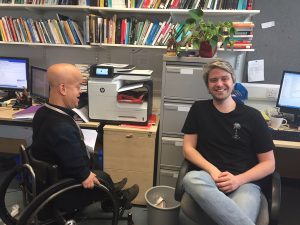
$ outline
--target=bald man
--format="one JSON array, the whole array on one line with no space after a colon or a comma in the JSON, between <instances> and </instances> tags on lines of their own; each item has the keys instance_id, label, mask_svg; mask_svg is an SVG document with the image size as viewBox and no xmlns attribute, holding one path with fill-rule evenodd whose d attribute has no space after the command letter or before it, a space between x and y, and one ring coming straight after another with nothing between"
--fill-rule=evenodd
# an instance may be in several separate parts
<instances>
[{"instance_id":1,"label":"bald man","mask_svg":"<svg viewBox=\"0 0 300 225\"><path fill-rule=\"evenodd\" d=\"M109 175L102 171L96 174L90 170L90 159L86 149L83 136L79 127L73 119L74 113L72 109L78 106L80 94L80 85L82 81L82 76L79 69L71 64L60 63L50 66L47 71L50 88L49 102L39 109L36 113L33 120L32 153L35 158L54 164L57 164L63 177L72 177L82 183L83 187L88 188L93 188L95 184L103 183L109 188L114 191L117 187L113 183ZM135 198L138 192L138 186L135 185L124 191L123 190L127 204ZM125 185L124 181L119 183L117 188L121 189Z\"/></svg>"}]
</instances>

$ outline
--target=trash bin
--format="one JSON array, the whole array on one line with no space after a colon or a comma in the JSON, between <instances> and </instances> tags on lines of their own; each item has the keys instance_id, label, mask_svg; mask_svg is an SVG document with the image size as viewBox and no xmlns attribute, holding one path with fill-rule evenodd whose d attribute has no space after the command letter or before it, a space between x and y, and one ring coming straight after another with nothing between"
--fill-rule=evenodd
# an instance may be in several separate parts
<instances>
[{"instance_id":1,"label":"trash bin","mask_svg":"<svg viewBox=\"0 0 300 225\"><path fill-rule=\"evenodd\" d=\"M148 225L177 225L179 220L178 218L180 206L179 202L175 200L174 196L175 192L175 188L167 186L156 186L147 190L145 194L145 197L148 209ZM156 205L157 202L159 198L162 198L165 202L165 207L160 207Z\"/></svg>"}]
</instances>

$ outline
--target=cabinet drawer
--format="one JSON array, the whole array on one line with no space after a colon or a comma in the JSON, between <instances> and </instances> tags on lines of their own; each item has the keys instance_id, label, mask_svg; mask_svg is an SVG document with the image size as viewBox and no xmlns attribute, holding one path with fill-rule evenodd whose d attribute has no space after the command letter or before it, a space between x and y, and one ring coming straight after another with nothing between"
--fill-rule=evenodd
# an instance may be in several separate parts
<instances>
[{"instance_id":1,"label":"cabinet drawer","mask_svg":"<svg viewBox=\"0 0 300 225\"><path fill-rule=\"evenodd\" d=\"M164 103L164 113L162 121L162 125L163 133L178 134L180 134L184 123L188 113L192 105L193 104L177 103Z\"/></svg>"},{"instance_id":2,"label":"cabinet drawer","mask_svg":"<svg viewBox=\"0 0 300 225\"><path fill-rule=\"evenodd\" d=\"M162 169L160 171L160 177L159 181L160 179L159 185L164 185L168 186L175 187L176 185L177 180L179 171L175 171Z\"/></svg>"},{"instance_id":3,"label":"cabinet drawer","mask_svg":"<svg viewBox=\"0 0 300 225\"><path fill-rule=\"evenodd\" d=\"M103 154L104 162L104 169L110 168L137 171L153 172L154 168L155 141L155 134L150 132L149 133L127 132L104 130L104 150Z\"/></svg>"},{"instance_id":4,"label":"cabinet drawer","mask_svg":"<svg viewBox=\"0 0 300 225\"><path fill-rule=\"evenodd\" d=\"M184 139L180 138L162 137L162 143L161 150L162 148L161 155L161 165L164 166L173 167L179 169L184 158L183 155L183 149L182 151L183 144L183 140Z\"/></svg>"},{"instance_id":5,"label":"cabinet drawer","mask_svg":"<svg viewBox=\"0 0 300 225\"><path fill-rule=\"evenodd\" d=\"M166 66L165 77L164 96L166 97L184 99L206 99L211 98L208 92L205 84L203 80L203 71L202 67L197 68L189 67L180 66L182 67L170 66Z\"/></svg>"}]
</instances>

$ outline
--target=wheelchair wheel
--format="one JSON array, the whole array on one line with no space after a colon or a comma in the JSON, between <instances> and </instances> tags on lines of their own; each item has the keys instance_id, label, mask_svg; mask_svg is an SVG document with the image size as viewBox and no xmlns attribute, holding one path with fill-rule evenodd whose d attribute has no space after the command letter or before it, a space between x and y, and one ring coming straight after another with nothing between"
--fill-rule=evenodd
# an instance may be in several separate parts
<instances>
[{"instance_id":1,"label":"wheelchair wheel","mask_svg":"<svg viewBox=\"0 0 300 225\"><path fill-rule=\"evenodd\" d=\"M76 181L72 179L65 179L48 188L36 197L26 208L18 221L18 225L34 224L47 224L68 225L70 224L75 225L83 225L88 224L92 220L111 220L113 225L117 225L119 214L119 207L114 195L104 185L97 186L92 190L84 189L81 184L76 183ZM112 213L103 213L101 209L101 200L108 197L112 200L114 209Z\"/></svg>"},{"instance_id":2,"label":"wheelchair wheel","mask_svg":"<svg viewBox=\"0 0 300 225\"><path fill-rule=\"evenodd\" d=\"M13 225L17 224L18 219L25 206L27 205L29 200L25 194L24 187L24 182L22 174L23 174L23 169L22 165L18 165L11 170L7 174L3 180L0 187L0 217L6 225Z\"/></svg>"}]
</instances>

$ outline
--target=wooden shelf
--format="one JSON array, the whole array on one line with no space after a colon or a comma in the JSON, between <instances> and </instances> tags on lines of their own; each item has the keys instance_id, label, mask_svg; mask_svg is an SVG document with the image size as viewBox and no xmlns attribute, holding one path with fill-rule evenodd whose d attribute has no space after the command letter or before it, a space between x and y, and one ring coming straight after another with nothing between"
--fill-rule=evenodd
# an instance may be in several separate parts
<instances>
[{"instance_id":1,"label":"wooden shelf","mask_svg":"<svg viewBox=\"0 0 300 225\"><path fill-rule=\"evenodd\" d=\"M20 9L25 8L23 9L52 10L68 10L72 11L74 10L81 11L79 10L90 11L94 11L114 13L131 13L162 14L178 14L187 15L189 10L190 9L156 9L134 8L120 8L98 7L93 6L71 5L45 5L23 4L0 4L0 8L9 9ZM203 10L205 16L236 16L241 15L248 16L252 16L260 13L260 10Z\"/></svg>"},{"instance_id":2,"label":"wooden shelf","mask_svg":"<svg viewBox=\"0 0 300 225\"><path fill-rule=\"evenodd\" d=\"M93 43L90 45L94 46L105 47L114 47L131 48L140 48L157 49L165 49L168 47L164 46L160 46L144 45L136 45L120 44L113 44L97 43Z\"/></svg>"},{"instance_id":3,"label":"wooden shelf","mask_svg":"<svg viewBox=\"0 0 300 225\"><path fill-rule=\"evenodd\" d=\"M109 47L116 48L114 47L129 48L137 48L142 49L140 48L149 49L157 49L166 50L167 47L165 46L159 46L141 45L115 44L95 43L91 43L91 45L76 45L58 44L38 43L18 42L6 42L0 41L0 45L14 45L33 46L52 47L57 47L76 48L84 48L103 47ZM226 51L243 52L252 52L256 50L252 49L227 49ZM224 49L225 48L218 48L218 51L225 51ZM185 48L186 47L182 47L183 51ZM191 50L193 49L188 49Z\"/></svg>"},{"instance_id":4,"label":"wooden shelf","mask_svg":"<svg viewBox=\"0 0 300 225\"><path fill-rule=\"evenodd\" d=\"M88 45L75 45L61 44L57 44L41 43L37 43L21 42L6 42L0 41L0 45L15 45L32 46L36 46L53 47L61 47L78 48L92 48L92 46Z\"/></svg>"},{"instance_id":5,"label":"wooden shelf","mask_svg":"<svg viewBox=\"0 0 300 225\"><path fill-rule=\"evenodd\" d=\"M43 5L25 4L0 4L0 9L4 8L5 9L25 9L30 10L34 9L39 10L45 10L43 11L50 10L67 10L74 11L72 10L78 11L87 10L91 7L87 6L73 5Z\"/></svg>"}]
</instances>

